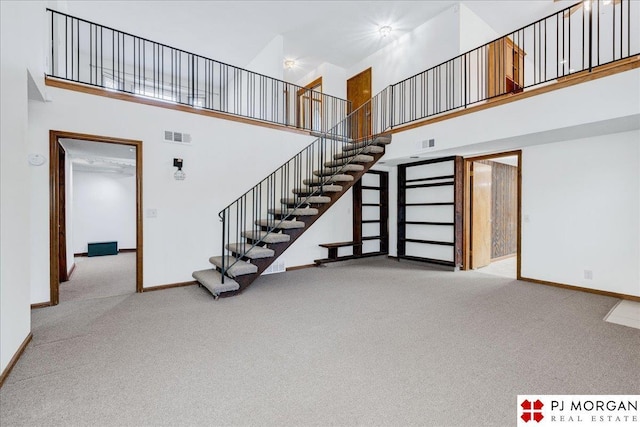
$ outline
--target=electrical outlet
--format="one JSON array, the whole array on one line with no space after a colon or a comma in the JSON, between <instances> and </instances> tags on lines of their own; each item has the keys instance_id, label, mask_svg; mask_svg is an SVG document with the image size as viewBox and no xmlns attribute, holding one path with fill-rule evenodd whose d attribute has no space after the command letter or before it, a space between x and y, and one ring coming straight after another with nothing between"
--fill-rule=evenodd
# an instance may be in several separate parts
<instances>
[{"instance_id":1,"label":"electrical outlet","mask_svg":"<svg viewBox=\"0 0 640 427\"><path fill-rule=\"evenodd\" d=\"M158 211L154 208L151 208L146 210L146 217L149 218L157 218Z\"/></svg>"},{"instance_id":2,"label":"electrical outlet","mask_svg":"<svg viewBox=\"0 0 640 427\"><path fill-rule=\"evenodd\" d=\"M593 271L591 270L584 270L584 279L588 280L592 280L593 278Z\"/></svg>"}]
</instances>

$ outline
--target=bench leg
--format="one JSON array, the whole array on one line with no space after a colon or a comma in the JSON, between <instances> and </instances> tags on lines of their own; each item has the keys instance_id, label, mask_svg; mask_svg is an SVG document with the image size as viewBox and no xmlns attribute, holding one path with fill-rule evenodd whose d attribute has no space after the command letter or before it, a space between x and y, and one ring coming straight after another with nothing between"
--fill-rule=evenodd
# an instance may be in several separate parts
<instances>
[{"instance_id":1,"label":"bench leg","mask_svg":"<svg viewBox=\"0 0 640 427\"><path fill-rule=\"evenodd\" d=\"M338 258L338 248L328 248L328 258L330 259L334 259L334 260Z\"/></svg>"}]
</instances>

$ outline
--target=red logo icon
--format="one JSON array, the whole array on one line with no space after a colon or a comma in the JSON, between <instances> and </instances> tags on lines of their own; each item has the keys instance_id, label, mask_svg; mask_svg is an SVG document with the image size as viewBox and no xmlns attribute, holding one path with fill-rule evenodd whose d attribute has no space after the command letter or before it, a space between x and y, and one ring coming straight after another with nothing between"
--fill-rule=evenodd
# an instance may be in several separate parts
<instances>
[{"instance_id":1,"label":"red logo icon","mask_svg":"<svg viewBox=\"0 0 640 427\"><path fill-rule=\"evenodd\" d=\"M520 417L526 422L530 422L528 421L535 420L538 424L544 417L542 411L543 404L539 399L532 403L528 400L525 400L520 404L523 409L523 413Z\"/></svg>"}]
</instances>

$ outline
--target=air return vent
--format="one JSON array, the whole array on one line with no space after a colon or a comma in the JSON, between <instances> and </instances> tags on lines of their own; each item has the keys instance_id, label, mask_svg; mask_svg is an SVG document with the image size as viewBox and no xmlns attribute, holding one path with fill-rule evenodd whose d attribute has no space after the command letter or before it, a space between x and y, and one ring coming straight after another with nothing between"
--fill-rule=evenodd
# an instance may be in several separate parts
<instances>
[{"instance_id":1,"label":"air return vent","mask_svg":"<svg viewBox=\"0 0 640 427\"><path fill-rule=\"evenodd\" d=\"M422 147L423 149L435 147L435 139L428 139L430 140L426 140L422 141Z\"/></svg>"},{"instance_id":2,"label":"air return vent","mask_svg":"<svg viewBox=\"0 0 640 427\"><path fill-rule=\"evenodd\" d=\"M264 275L267 274L271 274L285 272L286 270L285 261L283 260L277 260L269 266L262 274Z\"/></svg>"},{"instance_id":3,"label":"air return vent","mask_svg":"<svg viewBox=\"0 0 640 427\"><path fill-rule=\"evenodd\" d=\"M182 144L189 144L192 142L191 135L187 133L178 132L172 131L164 131L164 142L172 142Z\"/></svg>"}]
</instances>

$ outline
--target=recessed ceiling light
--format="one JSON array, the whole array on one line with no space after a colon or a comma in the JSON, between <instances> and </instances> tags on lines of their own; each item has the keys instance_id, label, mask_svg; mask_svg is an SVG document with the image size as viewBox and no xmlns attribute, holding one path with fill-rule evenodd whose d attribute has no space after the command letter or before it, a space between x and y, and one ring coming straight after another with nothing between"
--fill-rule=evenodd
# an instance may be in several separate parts
<instances>
[{"instance_id":1,"label":"recessed ceiling light","mask_svg":"<svg viewBox=\"0 0 640 427\"><path fill-rule=\"evenodd\" d=\"M411 159L417 159L420 157L418 156L410 156Z\"/></svg>"},{"instance_id":2,"label":"recessed ceiling light","mask_svg":"<svg viewBox=\"0 0 640 427\"><path fill-rule=\"evenodd\" d=\"M391 26L385 25L386 26L382 26L379 28L379 32L381 36L382 37L384 38L391 34L392 29Z\"/></svg>"},{"instance_id":3,"label":"recessed ceiling light","mask_svg":"<svg viewBox=\"0 0 640 427\"><path fill-rule=\"evenodd\" d=\"M285 60L284 63L284 67L287 69L292 69L294 68L296 64L295 60Z\"/></svg>"}]
</instances>

